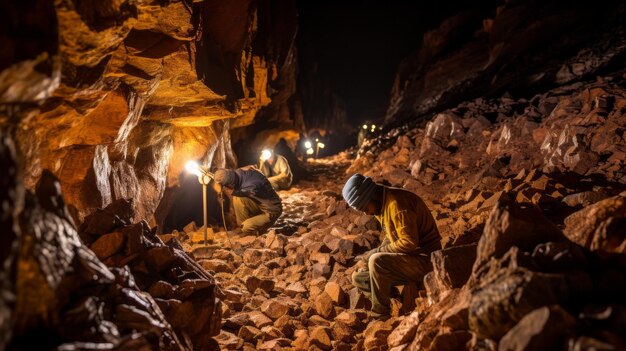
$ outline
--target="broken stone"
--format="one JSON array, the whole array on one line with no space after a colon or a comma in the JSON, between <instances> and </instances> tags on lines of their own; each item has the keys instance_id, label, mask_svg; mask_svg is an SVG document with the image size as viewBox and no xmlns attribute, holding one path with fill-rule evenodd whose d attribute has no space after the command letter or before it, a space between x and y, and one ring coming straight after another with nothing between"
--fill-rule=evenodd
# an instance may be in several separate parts
<instances>
[{"instance_id":1,"label":"broken stone","mask_svg":"<svg viewBox=\"0 0 626 351\"><path fill-rule=\"evenodd\" d=\"M465 284L471 274L473 265L476 258L476 254L477 244L469 244L467 245L456 246L436 251L431 254L431 259L433 266L434 279L443 286L442 290L454 288L459 288Z\"/></svg>"},{"instance_id":2,"label":"broken stone","mask_svg":"<svg viewBox=\"0 0 626 351\"><path fill-rule=\"evenodd\" d=\"M500 257L509 250L510 247L516 246L523 250L531 250L538 244L546 242L563 240L563 237L559 230L551 223L538 211L534 208L522 208L512 201L507 196L499 201L491 213L484 229L483 235L479 241L477 249L477 258L472 271L476 271L481 267L492 257Z\"/></svg>"},{"instance_id":3,"label":"broken stone","mask_svg":"<svg viewBox=\"0 0 626 351\"><path fill-rule=\"evenodd\" d=\"M347 343L353 343L355 339L356 332L346 324L341 322L336 321L331 324L331 328L334 341L341 341Z\"/></svg>"},{"instance_id":4,"label":"broken stone","mask_svg":"<svg viewBox=\"0 0 626 351\"><path fill-rule=\"evenodd\" d=\"M91 243L90 249L102 260L103 260L113 255L119 251L123 248L125 244L126 238L124 234L120 232L115 232L107 234L100 236L92 245Z\"/></svg>"},{"instance_id":5,"label":"broken stone","mask_svg":"<svg viewBox=\"0 0 626 351\"><path fill-rule=\"evenodd\" d=\"M565 223L566 227L563 233L572 241L590 250L608 254L613 253L626 253L626 238L624 235L624 228L626 228L626 197L620 195L597 202L571 215L565 219Z\"/></svg>"},{"instance_id":6,"label":"broken stone","mask_svg":"<svg viewBox=\"0 0 626 351\"><path fill-rule=\"evenodd\" d=\"M321 292L315 300L315 309L319 315L326 319L333 317L334 313L334 306L332 298L325 292Z\"/></svg>"},{"instance_id":7,"label":"broken stone","mask_svg":"<svg viewBox=\"0 0 626 351\"><path fill-rule=\"evenodd\" d=\"M199 260L200 265L205 269L216 273L231 273L233 272L233 268L225 261L217 259L213 259L209 260Z\"/></svg>"},{"instance_id":8,"label":"broken stone","mask_svg":"<svg viewBox=\"0 0 626 351\"><path fill-rule=\"evenodd\" d=\"M336 305L343 305L344 302L346 297L346 294L340 285L335 282L328 282L324 288L324 290Z\"/></svg>"},{"instance_id":9,"label":"broken stone","mask_svg":"<svg viewBox=\"0 0 626 351\"><path fill-rule=\"evenodd\" d=\"M266 262L278 257L277 251L266 249L246 249L243 255L243 261L247 266L252 267L257 267L264 262Z\"/></svg>"},{"instance_id":10,"label":"broken stone","mask_svg":"<svg viewBox=\"0 0 626 351\"><path fill-rule=\"evenodd\" d=\"M350 309L367 309L371 308L371 302L359 289L355 287L348 292L349 298L349 303Z\"/></svg>"},{"instance_id":11,"label":"broken stone","mask_svg":"<svg viewBox=\"0 0 626 351\"><path fill-rule=\"evenodd\" d=\"M261 331L255 327L251 326L243 326L239 329L238 336L238 337L246 341L250 342L254 341L257 336L261 333Z\"/></svg>"},{"instance_id":12,"label":"broken stone","mask_svg":"<svg viewBox=\"0 0 626 351\"><path fill-rule=\"evenodd\" d=\"M472 292L471 302L469 310L469 323L471 330L482 337L497 340L501 337L524 317L528 313L539 307L567 302L568 297L575 294L577 287L570 284L566 275L539 273L520 268L512 271L502 271ZM575 284L582 284L581 280Z\"/></svg>"},{"instance_id":13,"label":"broken stone","mask_svg":"<svg viewBox=\"0 0 626 351\"><path fill-rule=\"evenodd\" d=\"M275 281L270 279L265 279L254 276L249 276L246 280L246 287L250 293L254 293L257 289L261 289L267 293L269 293L273 291L275 285Z\"/></svg>"},{"instance_id":14,"label":"broken stone","mask_svg":"<svg viewBox=\"0 0 626 351\"><path fill-rule=\"evenodd\" d=\"M266 315L272 319L276 320L284 316L288 315L290 308L287 304L282 302L275 299L271 299L264 302L261 306L261 311Z\"/></svg>"},{"instance_id":15,"label":"broken stone","mask_svg":"<svg viewBox=\"0 0 626 351\"><path fill-rule=\"evenodd\" d=\"M499 350L504 351L517 351L548 350L560 348L564 341L564 337L569 329L576 325L576 320L566 311L556 304L555 306L545 306L531 312L526 315L511 329L501 338L499 345Z\"/></svg>"},{"instance_id":16,"label":"broken stone","mask_svg":"<svg viewBox=\"0 0 626 351\"><path fill-rule=\"evenodd\" d=\"M294 297L299 294L306 294L307 290L304 285L300 282L294 282L296 283L289 284L285 290L285 293L289 296Z\"/></svg>"},{"instance_id":17,"label":"broken stone","mask_svg":"<svg viewBox=\"0 0 626 351\"><path fill-rule=\"evenodd\" d=\"M332 335L330 327L318 326L311 331L310 336L310 343L318 347L323 350L330 350L332 347L331 340L332 342Z\"/></svg>"},{"instance_id":18,"label":"broken stone","mask_svg":"<svg viewBox=\"0 0 626 351\"><path fill-rule=\"evenodd\" d=\"M389 335L387 339L390 348L399 346L404 345L410 342L414 339L419 323L419 312L415 311L401 321L397 328L394 329Z\"/></svg>"},{"instance_id":19,"label":"broken stone","mask_svg":"<svg viewBox=\"0 0 626 351\"><path fill-rule=\"evenodd\" d=\"M272 320L269 318L263 313L259 311L252 311L247 313L248 320L257 328L260 329L266 326L271 325L272 325Z\"/></svg>"},{"instance_id":20,"label":"broken stone","mask_svg":"<svg viewBox=\"0 0 626 351\"><path fill-rule=\"evenodd\" d=\"M380 349L384 348L388 345L387 338L391 333L394 328L399 322L397 318L393 318L386 321L375 321L371 322L365 330L363 334L364 340L364 345L365 349L369 350Z\"/></svg>"}]
</instances>

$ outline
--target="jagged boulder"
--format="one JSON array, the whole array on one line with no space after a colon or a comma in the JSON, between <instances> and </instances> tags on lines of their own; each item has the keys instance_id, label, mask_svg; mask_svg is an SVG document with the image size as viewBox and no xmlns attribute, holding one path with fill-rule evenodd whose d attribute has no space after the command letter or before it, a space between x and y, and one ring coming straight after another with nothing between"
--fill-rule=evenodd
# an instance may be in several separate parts
<instances>
[{"instance_id":1,"label":"jagged boulder","mask_svg":"<svg viewBox=\"0 0 626 351\"><path fill-rule=\"evenodd\" d=\"M539 308L529 313L520 320L520 322L507 332L502 338L499 343L498 351L522 351L541 350L560 349L565 341L565 337L570 329L576 325L576 319L557 304L556 306L547 306Z\"/></svg>"},{"instance_id":2,"label":"jagged boulder","mask_svg":"<svg viewBox=\"0 0 626 351\"><path fill-rule=\"evenodd\" d=\"M491 257L499 258L513 246L516 246L523 250L531 250L540 243L558 241L565 239L560 231L539 212L536 208L530 207L521 207L510 199L508 196L503 196L497 203L493 209L487 222L482 236L478 244L476 261L473 267L473 271L477 271L488 262Z\"/></svg>"},{"instance_id":3,"label":"jagged boulder","mask_svg":"<svg viewBox=\"0 0 626 351\"><path fill-rule=\"evenodd\" d=\"M187 340L179 338L154 299L148 294L140 290L128 268L108 268L80 240L71 218L65 215L67 211L59 185L50 173L43 173L36 196L21 191L19 182L13 180L13 197L3 197L1 201L16 201L28 207L16 206L14 213L20 224L4 235L6 247L18 249L15 254L3 255L4 267L16 267L15 274L10 277L9 284L4 283L2 296L18 297L10 307L3 300L1 316L10 316L13 332L9 334L3 331L8 348L28 349L35 347L73 349L90 342L97 347L114 347L122 349L160 348L170 350L192 349L193 345ZM7 150L2 148L3 169L14 169L12 157L6 154ZM215 333L210 331L202 342L203 348L216 349L217 344L210 337Z\"/></svg>"},{"instance_id":4,"label":"jagged boulder","mask_svg":"<svg viewBox=\"0 0 626 351\"><path fill-rule=\"evenodd\" d=\"M581 210L571 215L565 219L566 226L564 233L569 239L578 244L593 251L608 254L617 253L622 254L626 253L626 216L626 193L622 193L621 195L600 201Z\"/></svg>"},{"instance_id":5,"label":"jagged boulder","mask_svg":"<svg viewBox=\"0 0 626 351\"><path fill-rule=\"evenodd\" d=\"M501 270L493 276L486 278L481 285L472 290L471 301L469 308L469 324L472 331L485 338L498 340L527 314L540 307L558 304L565 304L576 296L590 292L591 280L585 273L568 275L534 272L524 268L517 268L510 270Z\"/></svg>"}]
</instances>

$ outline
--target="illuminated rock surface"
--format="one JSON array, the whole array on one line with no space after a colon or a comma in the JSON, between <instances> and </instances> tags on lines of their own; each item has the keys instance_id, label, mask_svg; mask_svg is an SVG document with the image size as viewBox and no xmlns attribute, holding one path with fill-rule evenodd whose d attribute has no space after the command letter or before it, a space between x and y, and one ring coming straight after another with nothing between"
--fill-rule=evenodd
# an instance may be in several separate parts
<instances>
[{"instance_id":1,"label":"illuminated rock surface","mask_svg":"<svg viewBox=\"0 0 626 351\"><path fill-rule=\"evenodd\" d=\"M188 222L185 212L200 212L188 194L198 195L197 178L182 174L185 161L196 158L212 168L235 165L234 144L240 146L240 161L284 137L291 146L307 123L345 128L346 108L323 81L298 82L297 17L295 1L240 0L110 1L2 1L0 80L0 150L2 215L0 221L0 349L115 350L281 350L441 350L626 349L626 236L626 93L624 5L561 6L559 2L504 2L497 7L457 14L424 34L423 46L400 66L390 98L386 130L360 147L306 165L310 173L290 190L281 192L285 211L274 227L256 237L220 229L222 219L214 192L210 191L210 222L218 247L204 247L203 230ZM354 171L419 194L429 204L443 236L443 249L431 255L434 271L393 297L391 318L377 321L368 311L371 301L350 283L351 272L363 267L356 256L380 244L381 231L375 219L348 208L340 196L343 182ZM300 98L321 108L303 111ZM232 213L226 209L226 223L232 229Z\"/></svg>"}]
</instances>

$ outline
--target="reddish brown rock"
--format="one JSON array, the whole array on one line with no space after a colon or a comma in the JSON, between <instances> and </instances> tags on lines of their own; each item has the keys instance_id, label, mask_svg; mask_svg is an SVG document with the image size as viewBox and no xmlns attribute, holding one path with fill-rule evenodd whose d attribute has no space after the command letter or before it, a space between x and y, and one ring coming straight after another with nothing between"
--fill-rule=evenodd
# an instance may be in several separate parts
<instances>
[{"instance_id":1,"label":"reddish brown rock","mask_svg":"<svg viewBox=\"0 0 626 351\"><path fill-rule=\"evenodd\" d=\"M90 249L101 259L103 260L111 256L121 250L125 244L126 237L123 233L117 232L113 232L115 233L106 234L98 238L94 243L90 245Z\"/></svg>"},{"instance_id":2,"label":"reddish brown rock","mask_svg":"<svg viewBox=\"0 0 626 351\"><path fill-rule=\"evenodd\" d=\"M323 350L330 350L332 346L331 342L332 340L332 333L330 327L318 326L313 329L310 333L310 343L315 346Z\"/></svg>"},{"instance_id":3,"label":"reddish brown rock","mask_svg":"<svg viewBox=\"0 0 626 351\"><path fill-rule=\"evenodd\" d=\"M283 302L276 299L271 299L264 302L261 306L261 311L266 315L272 319L276 320L285 316L288 316L290 309L289 305Z\"/></svg>"},{"instance_id":4,"label":"reddish brown rock","mask_svg":"<svg viewBox=\"0 0 626 351\"><path fill-rule=\"evenodd\" d=\"M246 286L249 292L254 293L257 289L261 289L267 293L269 293L273 290L275 285L275 281L270 279L260 278L253 276L249 276L246 280Z\"/></svg>"},{"instance_id":5,"label":"reddish brown rock","mask_svg":"<svg viewBox=\"0 0 626 351\"><path fill-rule=\"evenodd\" d=\"M315 300L315 309L319 315L326 319L328 319L334 316L334 303L332 299L326 292L321 292Z\"/></svg>"},{"instance_id":6,"label":"reddish brown rock","mask_svg":"<svg viewBox=\"0 0 626 351\"><path fill-rule=\"evenodd\" d=\"M259 311L252 311L247 313L247 315L249 322L257 328L262 328L269 325L272 325L272 320L266 316L266 315Z\"/></svg>"},{"instance_id":7,"label":"reddish brown rock","mask_svg":"<svg viewBox=\"0 0 626 351\"><path fill-rule=\"evenodd\" d=\"M488 220L485 226L484 232L478 244L477 251L477 258L473 268L474 272L481 267L492 257L500 257L509 250L510 247L516 246L522 249L530 250L538 244L546 242L563 240L564 238L560 231L539 212L533 208L523 208L518 205L506 197L499 201L492 211Z\"/></svg>"},{"instance_id":8,"label":"reddish brown rock","mask_svg":"<svg viewBox=\"0 0 626 351\"><path fill-rule=\"evenodd\" d=\"M335 282L329 282L325 285L324 290L336 305L342 305L346 299L346 294L339 284Z\"/></svg>"},{"instance_id":9,"label":"reddish brown rock","mask_svg":"<svg viewBox=\"0 0 626 351\"><path fill-rule=\"evenodd\" d=\"M371 302L359 289L355 287L348 292L349 298L349 303L350 309L360 309L362 308L367 309L371 307Z\"/></svg>"},{"instance_id":10,"label":"reddish brown rock","mask_svg":"<svg viewBox=\"0 0 626 351\"><path fill-rule=\"evenodd\" d=\"M566 228L564 232L569 239L578 244L593 251L610 254L611 253L626 253L626 239L623 228L626 226L626 197L621 195L600 201L583 209L571 215L565 219Z\"/></svg>"},{"instance_id":11,"label":"reddish brown rock","mask_svg":"<svg viewBox=\"0 0 626 351\"><path fill-rule=\"evenodd\" d=\"M566 311L558 306L548 306L537 309L529 313L516 325L503 336L499 343L499 350L504 351L526 351L544 349L544 350L559 348L564 342L569 329L576 325L576 320Z\"/></svg>"}]
</instances>

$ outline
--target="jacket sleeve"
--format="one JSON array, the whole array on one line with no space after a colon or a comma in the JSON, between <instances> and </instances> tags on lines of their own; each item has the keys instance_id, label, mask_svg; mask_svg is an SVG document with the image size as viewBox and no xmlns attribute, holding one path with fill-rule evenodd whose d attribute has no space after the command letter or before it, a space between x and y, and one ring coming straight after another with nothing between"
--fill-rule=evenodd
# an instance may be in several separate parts
<instances>
[{"instance_id":1,"label":"jacket sleeve","mask_svg":"<svg viewBox=\"0 0 626 351\"><path fill-rule=\"evenodd\" d=\"M387 245L381 248L381 252L404 253L410 253L419 249L419 235L417 225L417 214L413 211L406 209L400 209L397 204L397 203L390 207L391 215L391 219L398 237L398 240L394 241Z\"/></svg>"}]
</instances>

